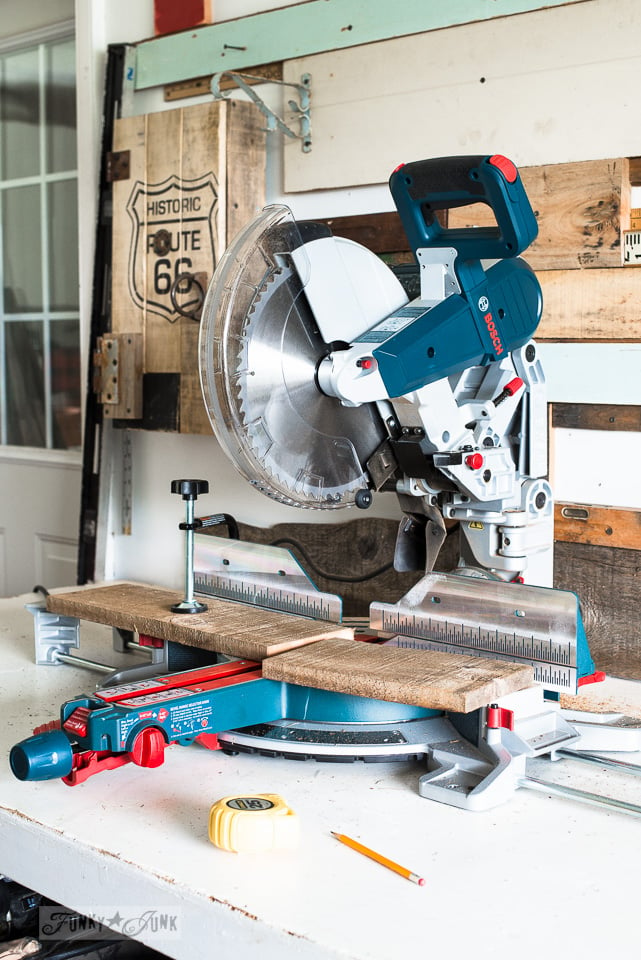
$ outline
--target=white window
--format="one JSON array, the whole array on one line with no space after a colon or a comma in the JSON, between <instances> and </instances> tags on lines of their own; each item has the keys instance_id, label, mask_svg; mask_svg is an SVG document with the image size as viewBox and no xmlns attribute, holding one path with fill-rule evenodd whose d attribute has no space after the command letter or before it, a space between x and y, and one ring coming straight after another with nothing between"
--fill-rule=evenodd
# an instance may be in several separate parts
<instances>
[{"instance_id":1,"label":"white window","mask_svg":"<svg viewBox=\"0 0 641 960\"><path fill-rule=\"evenodd\" d=\"M81 396L78 283L77 174L74 41L68 36L0 48L0 444L52 449L78 449L81 443Z\"/></svg>"}]
</instances>

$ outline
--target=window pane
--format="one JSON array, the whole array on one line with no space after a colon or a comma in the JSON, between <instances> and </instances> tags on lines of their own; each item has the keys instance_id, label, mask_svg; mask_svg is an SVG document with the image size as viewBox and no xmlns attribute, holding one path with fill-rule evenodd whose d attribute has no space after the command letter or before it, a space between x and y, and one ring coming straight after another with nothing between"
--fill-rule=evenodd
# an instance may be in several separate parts
<instances>
[{"instance_id":1,"label":"window pane","mask_svg":"<svg viewBox=\"0 0 641 960\"><path fill-rule=\"evenodd\" d=\"M51 336L51 376L53 431L53 444L55 448L67 449L81 446L80 369L80 351L78 321L65 320L52 322L50 326Z\"/></svg>"},{"instance_id":2,"label":"window pane","mask_svg":"<svg viewBox=\"0 0 641 960\"><path fill-rule=\"evenodd\" d=\"M40 190L36 185L5 190L2 204L4 306L7 313L28 312L41 310L43 306L41 269Z\"/></svg>"},{"instance_id":3,"label":"window pane","mask_svg":"<svg viewBox=\"0 0 641 960\"><path fill-rule=\"evenodd\" d=\"M39 77L37 48L5 56L3 67L1 97L0 156L2 161L1 178L6 179L36 175L39 170Z\"/></svg>"},{"instance_id":4,"label":"window pane","mask_svg":"<svg viewBox=\"0 0 641 960\"><path fill-rule=\"evenodd\" d=\"M48 187L48 209L50 305L52 310L77 310L79 305L78 274L77 180L51 182Z\"/></svg>"},{"instance_id":5,"label":"window pane","mask_svg":"<svg viewBox=\"0 0 641 960\"><path fill-rule=\"evenodd\" d=\"M75 52L73 39L50 46L47 50L46 87L45 91L46 101L47 142L46 161L47 172L58 172L76 169L76 115L75 92Z\"/></svg>"},{"instance_id":6,"label":"window pane","mask_svg":"<svg viewBox=\"0 0 641 960\"><path fill-rule=\"evenodd\" d=\"M41 322L14 322L6 322L5 329L7 417L7 442L12 445L42 447L46 446L44 392L43 375L43 330Z\"/></svg>"}]
</instances>

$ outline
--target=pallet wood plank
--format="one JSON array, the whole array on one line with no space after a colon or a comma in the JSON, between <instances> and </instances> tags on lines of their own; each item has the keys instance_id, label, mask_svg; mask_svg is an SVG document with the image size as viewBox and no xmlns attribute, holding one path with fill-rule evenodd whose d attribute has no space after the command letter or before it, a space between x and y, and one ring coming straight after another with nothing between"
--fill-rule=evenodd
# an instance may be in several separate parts
<instances>
[{"instance_id":1,"label":"pallet wood plank","mask_svg":"<svg viewBox=\"0 0 641 960\"><path fill-rule=\"evenodd\" d=\"M532 667L504 661L487 660L463 655L390 647L358 641L333 638L314 644L314 650L294 650L271 658L263 663L263 675L269 678L336 692L425 707L467 713L479 708L508 693L530 686L534 680Z\"/></svg>"},{"instance_id":2,"label":"pallet wood plank","mask_svg":"<svg viewBox=\"0 0 641 960\"><path fill-rule=\"evenodd\" d=\"M361 517L341 524L319 523L294 523L280 524L267 528L240 523L239 528L241 540L284 547L292 552L320 590L340 594L343 599L344 616L367 617L370 603L376 600L392 604L408 592L423 575L423 571L399 572L393 569L393 559L400 521L390 519ZM453 570L458 560L458 528L453 528L448 535L437 560L437 569L443 571ZM215 536L215 528L210 532Z\"/></svg>"},{"instance_id":3,"label":"pallet wood plank","mask_svg":"<svg viewBox=\"0 0 641 960\"><path fill-rule=\"evenodd\" d=\"M627 431L636 432L641 431L641 406L630 404L596 404L574 403L552 403L551 408L551 426L555 428L614 431Z\"/></svg>"},{"instance_id":4,"label":"pallet wood plank","mask_svg":"<svg viewBox=\"0 0 641 960\"><path fill-rule=\"evenodd\" d=\"M557 502L555 506L554 536L556 541L571 543L579 543L634 550L641 550L641 510L629 508L619 508Z\"/></svg>"},{"instance_id":5,"label":"pallet wood plank","mask_svg":"<svg viewBox=\"0 0 641 960\"><path fill-rule=\"evenodd\" d=\"M226 245L230 243L239 231L247 225L261 210L265 202L265 166L266 132L264 119L254 104L230 99L227 112L225 173L226 187Z\"/></svg>"},{"instance_id":6,"label":"pallet wood plank","mask_svg":"<svg viewBox=\"0 0 641 960\"><path fill-rule=\"evenodd\" d=\"M602 670L613 677L641 680L641 633L636 613L641 601L641 556L638 551L578 543L556 542L555 547L555 588L575 591L580 601L587 637L597 670Z\"/></svg>"},{"instance_id":7,"label":"pallet wood plank","mask_svg":"<svg viewBox=\"0 0 641 960\"><path fill-rule=\"evenodd\" d=\"M254 660L260 660L291 648L330 637L352 638L352 628L208 597L208 611L197 615L175 614L170 606L183 598L178 592L139 583L121 583L49 594L47 598L47 611L138 632L154 637L224 654Z\"/></svg>"},{"instance_id":8,"label":"pallet wood plank","mask_svg":"<svg viewBox=\"0 0 641 960\"><path fill-rule=\"evenodd\" d=\"M635 267L622 267L617 269L563 270L544 270L537 274L543 293L543 316L536 333L537 340L564 341L634 341L641 339L641 314L638 309L641 298L641 270Z\"/></svg>"},{"instance_id":9,"label":"pallet wood plank","mask_svg":"<svg viewBox=\"0 0 641 960\"><path fill-rule=\"evenodd\" d=\"M181 374L180 379L179 429L181 433L198 434L211 435L211 427L204 402L200 383L198 350L199 344L199 333L200 327L198 323L184 319L180 325Z\"/></svg>"},{"instance_id":10,"label":"pallet wood plank","mask_svg":"<svg viewBox=\"0 0 641 960\"><path fill-rule=\"evenodd\" d=\"M182 100L193 96L209 95L211 91L212 74L183 81L166 84L164 88L164 101ZM263 82L276 81L282 81L283 69L282 60L269 63L243 68L241 72L245 75L245 81L249 86L259 85ZM223 76L219 82L219 90L224 91L237 89L237 84L231 77Z\"/></svg>"},{"instance_id":11,"label":"pallet wood plank","mask_svg":"<svg viewBox=\"0 0 641 960\"><path fill-rule=\"evenodd\" d=\"M317 221L328 226L334 235L345 238L361 244L373 252L379 254L386 254L409 251L410 247L398 213L394 211L390 212L325 218Z\"/></svg>"},{"instance_id":12,"label":"pallet wood plank","mask_svg":"<svg viewBox=\"0 0 641 960\"><path fill-rule=\"evenodd\" d=\"M539 235L523 256L534 270L618 267L621 263L621 228L628 228L630 201L629 166L627 160L623 158L526 167L520 168L520 175L539 224ZM477 204L449 211L449 225L456 228L494 225L495 221L487 205Z\"/></svg>"},{"instance_id":13,"label":"pallet wood plank","mask_svg":"<svg viewBox=\"0 0 641 960\"><path fill-rule=\"evenodd\" d=\"M113 183L113 199L114 209L112 253L111 327L114 334L125 333L138 333L144 336L145 318L144 311L135 308L129 295L129 265L130 249L129 234L130 226L126 211L126 203L133 184L145 181L146 173L145 147L147 135L147 117L139 115L120 119L114 124L113 143L113 151L129 151L129 177Z\"/></svg>"}]
</instances>

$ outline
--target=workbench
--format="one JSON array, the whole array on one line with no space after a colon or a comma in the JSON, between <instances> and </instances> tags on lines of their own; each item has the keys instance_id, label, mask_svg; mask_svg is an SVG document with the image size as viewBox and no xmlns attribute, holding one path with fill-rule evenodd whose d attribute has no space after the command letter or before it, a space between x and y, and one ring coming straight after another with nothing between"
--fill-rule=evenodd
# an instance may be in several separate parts
<instances>
[{"instance_id":1,"label":"workbench","mask_svg":"<svg viewBox=\"0 0 641 960\"><path fill-rule=\"evenodd\" d=\"M36 725L57 718L61 702L92 689L100 677L71 666L34 665L32 616L23 606L37 598L29 596L0 600L0 699L3 715L0 772L0 872L70 907L104 917L137 918L149 910L176 920L162 933L145 926L136 937L176 960L211 957L219 960L347 958L394 960L424 950L449 958L517 955L523 960L550 952L567 957L630 956L637 939L637 874L641 842L641 822L633 817L521 790L504 806L485 813L471 813L420 798L416 784L424 766L413 762L373 764L323 764L244 755L230 757L195 746L168 748L164 765L153 770L129 766L101 774L72 789L59 781L21 782L12 777L7 760L9 749ZM231 854L213 847L206 838L210 804L225 795L280 792L301 818L301 842L295 853ZM538 759L530 768L533 775L640 803L641 779L565 760L553 764ZM426 877L424 888L412 884L338 843L329 831L345 833ZM585 694L602 708L618 703L641 717L641 684L610 679ZM109 627L83 622L80 654L115 663ZM641 766L641 755L626 756Z\"/></svg>"}]
</instances>

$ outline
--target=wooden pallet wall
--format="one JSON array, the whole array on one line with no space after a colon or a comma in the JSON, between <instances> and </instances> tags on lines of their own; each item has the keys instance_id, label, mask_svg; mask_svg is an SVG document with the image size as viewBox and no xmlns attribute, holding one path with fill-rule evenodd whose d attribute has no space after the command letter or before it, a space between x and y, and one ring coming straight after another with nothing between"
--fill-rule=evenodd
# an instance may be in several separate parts
<instances>
[{"instance_id":1,"label":"wooden pallet wall","mask_svg":"<svg viewBox=\"0 0 641 960\"><path fill-rule=\"evenodd\" d=\"M538 221L539 235L524 256L536 273L543 289L544 313L537 334L537 340L566 341L634 341L641 338L641 316L637 308L641 299L641 270L622 266L621 231L630 228L631 190L632 178L637 176L637 162L621 158L524 168L519 171ZM479 204L450 211L448 223L452 227L485 226L492 222L488 207Z\"/></svg>"}]
</instances>

